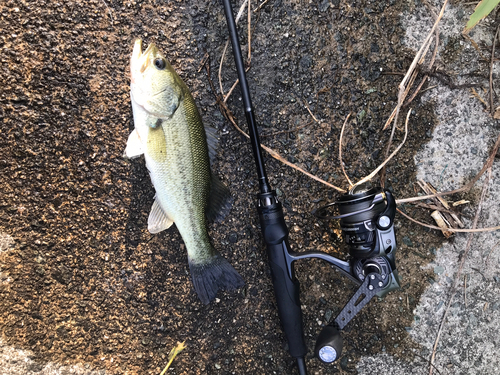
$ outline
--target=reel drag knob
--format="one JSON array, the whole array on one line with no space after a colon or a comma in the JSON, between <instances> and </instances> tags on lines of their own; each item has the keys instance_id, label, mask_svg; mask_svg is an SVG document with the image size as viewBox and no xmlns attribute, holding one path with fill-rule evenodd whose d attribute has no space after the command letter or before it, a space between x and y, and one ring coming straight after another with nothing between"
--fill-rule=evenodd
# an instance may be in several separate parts
<instances>
[{"instance_id":1,"label":"reel drag knob","mask_svg":"<svg viewBox=\"0 0 500 375\"><path fill-rule=\"evenodd\" d=\"M318 359L325 363L331 363L337 360L340 356L342 351L343 345L343 341L339 330L335 326L329 325L324 327L317 339L315 349L315 354Z\"/></svg>"}]
</instances>

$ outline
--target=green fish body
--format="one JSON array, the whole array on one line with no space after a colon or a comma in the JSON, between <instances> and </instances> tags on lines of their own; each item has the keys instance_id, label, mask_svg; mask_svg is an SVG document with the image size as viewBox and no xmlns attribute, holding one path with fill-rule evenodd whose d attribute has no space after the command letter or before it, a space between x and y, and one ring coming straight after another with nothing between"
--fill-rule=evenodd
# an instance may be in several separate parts
<instances>
[{"instance_id":1,"label":"green fish body","mask_svg":"<svg viewBox=\"0 0 500 375\"><path fill-rule=\"evenodd\" d=\"M187 248L189 264L194 287L201 301L206 304L212 300L220 289L235 289L244 285L242 278L226 260L220 256L211 244L207 231L207 219L218 219L230 209L230 195L228 189L211 173L209 153L214 155L217 140L212 130L205 129L194 101L187 87L168 62L152 43L143 54L141 41L137 40L135 44L131 60L131 98L135 128L129 136L125 152L125 157L134 158L143 154L156 194L148 221L148 230L152 233L157 233L168 228L175 223Z\"/></svg>"}]
</instances>

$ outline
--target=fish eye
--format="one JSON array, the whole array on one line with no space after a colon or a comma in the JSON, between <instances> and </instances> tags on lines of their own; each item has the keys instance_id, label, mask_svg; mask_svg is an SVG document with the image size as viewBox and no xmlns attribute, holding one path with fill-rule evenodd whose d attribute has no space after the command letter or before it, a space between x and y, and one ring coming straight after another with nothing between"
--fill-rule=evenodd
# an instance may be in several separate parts
<instances>
[{"instance_id":1,"label":"fish eye","mask_svg":"<svg viewBox=\"0 0 500 375\"><path fill-rule=\"evenodd\" d=\"M165 69L166 65L166 61L162 58L157 58L154 60L154 64L157 69L161 70Z\"/></svg>"}]
</instances>

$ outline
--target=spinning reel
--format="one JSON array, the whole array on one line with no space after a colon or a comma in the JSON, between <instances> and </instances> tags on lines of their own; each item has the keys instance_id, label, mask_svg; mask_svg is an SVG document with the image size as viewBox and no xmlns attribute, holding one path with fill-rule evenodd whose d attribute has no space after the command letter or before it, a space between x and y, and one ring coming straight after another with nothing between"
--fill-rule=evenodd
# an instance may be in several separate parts
<instances>
[{"instance_id":1,"label":"spinning reel","mask_svg":"<svg viewBox=\"0 0 500 375\"><path fill-rule=\"evenodd\" d=\"M340 332L354 317L375 295L381 297L391 291L400 287L395 261L396 242L394 230L394 220L396 209L395 199L390 191L379 188L372 188L370 184L363 184L353 188L336 202L324 206L314 212L317 217L323 220L340 219L340 224L350 255L349 267L342 267L343 273L348 272L351 279L359 285L358 289L335 319L321 331L316 343L315 354L323 362L330 363L339 358L342 348L342 340ZM338 206L339 215L329 216L326 211L334 206ZM337 264L326 258L335 268Z\"/></svg>"}]
</instances>

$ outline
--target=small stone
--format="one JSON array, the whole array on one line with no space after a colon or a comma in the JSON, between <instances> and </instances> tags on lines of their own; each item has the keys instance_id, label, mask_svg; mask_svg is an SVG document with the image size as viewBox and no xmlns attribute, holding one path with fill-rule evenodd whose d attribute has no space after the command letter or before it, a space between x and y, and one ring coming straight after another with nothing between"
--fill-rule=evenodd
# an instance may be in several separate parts
<instances>
[{"instance_id":1,"label":"small stone","mask_svg":"<svg viewBox=\"0 0 500 375\"><path fill-rule=\"evenodd\" d=\"M304 69L310 69L313 63L312 58L308 55L304 55L299 62L300 67Z\"/></svg>"},{"instance_id":2,"label":"small stone","mask_svg":"<svg viewBox=\"0 0 500 375\"><path fill-rule=\"evenodd\" d=\"M333 315L333 314L332 310L328 309L325 312L324 316L325 320L325 321L329 322Z\"/></svg>"},{"instance_id":3,"label":"small stone","mask_svg":"<svg viewBox=\"0 0 500 375\"><path fill-rule=\"evenodd\" d=\"M434 273L438 275L440 275L444 273L444 267L440 266L435 266L434 269Z\"/></svg>"},{"instance_id":4,"label":"small stone","mask_svg":"<svg viewBox=\"0 0 500 375\"><path fill-rule=\"evenodd\" d=\"M466 333L468 336L472 336L473 334L473 330L471 326L468 326L466 332Z\"/></svg>"},{"instance_id":5,"label":"small stone","mask_svg":"<svg viewBox=\"0 0 500 375\"><path fill-rule=\"evenodd\" d=\"M329 0L325 0L319 4L318 9L320 12L324 12L329 8L330 4Z\"/></svg>"},{"instance_id":6,"label":"small stone","mask_svg":"<svg viewBox=\"0 0 500 375\"><path fill-rule=\"evenodd\" d=\"M345 356L341 358L340 363L341 368L345 371L347 371L347 366L348 360L347 356Z\"/></svg>"},{"instance_id":7,"label":"small stone","mask_svg":"<svg viewBox=\"0 0 500 375\"><path fill-rule=\"evenodd\" d=\"M412 241L411 240L408 236L404 236L402 240L404 244L410 247L414 246L413 245Z\"/></svg>"},{"instance_id":8,"label":"small stone","mask_svg":"<svg viewBox=\"0 0 500 375\"><path fill-rule=\"evenodd\" d=\"M233 232L229 234L228 239L229 242L234 244L237 243L238 239L238 235L235 233Z\"/></svg>"}]
</instances>

